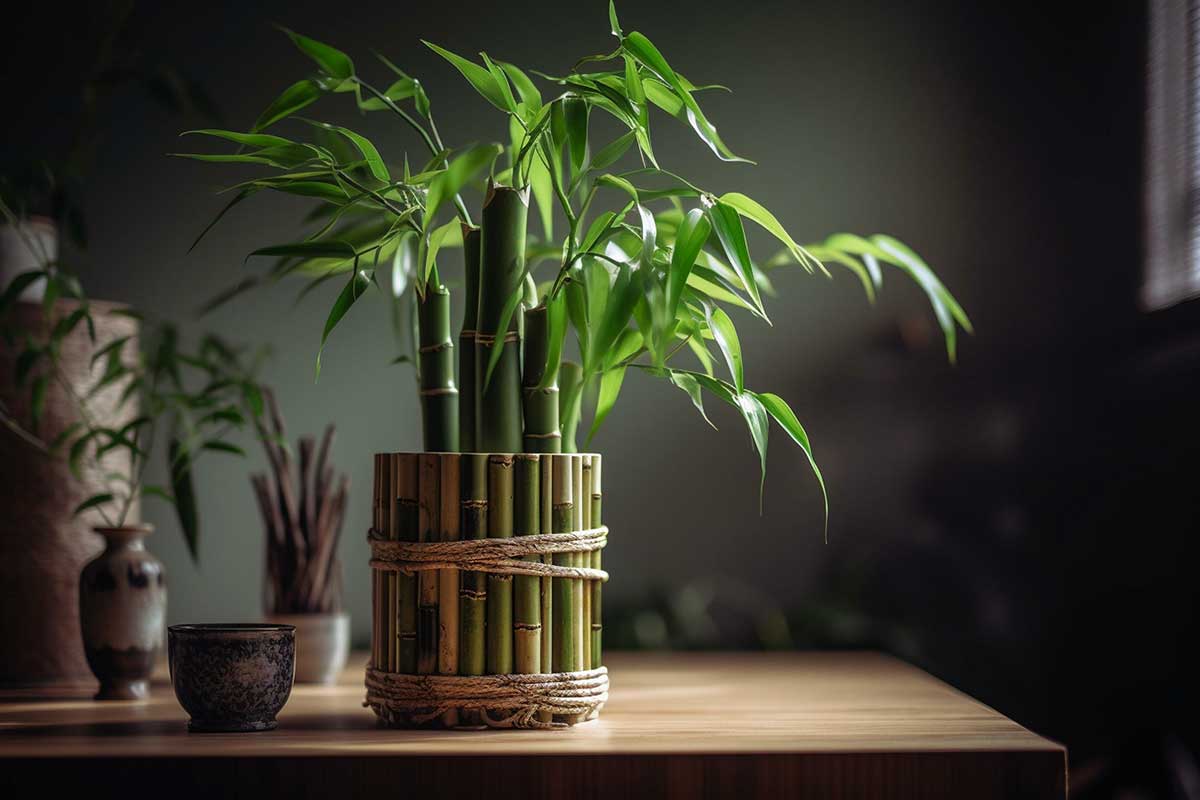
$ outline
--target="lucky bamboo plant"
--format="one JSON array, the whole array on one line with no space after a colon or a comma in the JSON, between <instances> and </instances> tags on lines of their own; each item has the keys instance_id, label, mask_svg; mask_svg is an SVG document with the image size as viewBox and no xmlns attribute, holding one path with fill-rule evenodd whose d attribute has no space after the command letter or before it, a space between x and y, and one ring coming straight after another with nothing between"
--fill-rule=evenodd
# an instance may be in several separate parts
<instances>
[{"instance_id":1,"label":"lucky bamboo plant","mask_svg":"<svg viewBox=\"0 0 1200 800\"><path fill-rule=\"evenodd\" d=\"M624 32L610 3L613 51L583 58L564 76L527 71L481 52L479 64L429 42L484 99L508 118L509 143L453 149L444 146L422 84L380 56L394 80L382 90L364 80L346 53L287 30L292 42L316 64L317 74L290 86L266 109L248 132L197 130L240 146L234 154L185 154L192 159L268 166L276 171L235 185L227 209L263 189L316 198L315 230L301 241L259 249L250 255L279 257L267 276L250 278L217 298L218 303L251 286L296 274L309 278L307 291L338 275L347 280L327 316L320 344L389 265L394 302L411 304L413 353L409 357L418 371L427 451L573 453L585 398L595 397L587 437L590 441L613 408L629 367L666 380L686 393L705 420L705 392L735 407L747 424L765 476L769 419L774 419L804 451L825 493L804 427L781 396L747 388L737 330L729 309L769 322L764 296L773 293L769 270L791 263L828 277L827 262L853 271L873 302L883 264L905 271L928 295L953 361L958 327L972 330L963 309L915 252L893 237L838 234L801 246L770 211L741 192L713 193L663 167L651 135L651 108L682 121L723 161L748 163L724 144L697 97L724 87L695 85L675 69L643 33ZM344 127L303 118L315 137L289 138L263 132L328 94L350 94L362 112L390 112L416 133L429 158L418 171L389 165L367 138ZM441 279L440 252L461 244L465 259L457 382L450 329L450 293ZM744 222L749 219L781 243L781 252L759 263L750 254ZM476 226L461 195L488 172ZM594 116L614 119L620 135L598 142ZM565 358L568 327L575 333L577 361ZM529 232L530 205L535 206L541 235ZM695 368L678 365L683 351L693 354ZM553 90L545 96L529 74L542 78ZM727 376L716 375L714 344ZM566 232L555 233L555 216L566 220Z\"/></svg>"}]
</instances>

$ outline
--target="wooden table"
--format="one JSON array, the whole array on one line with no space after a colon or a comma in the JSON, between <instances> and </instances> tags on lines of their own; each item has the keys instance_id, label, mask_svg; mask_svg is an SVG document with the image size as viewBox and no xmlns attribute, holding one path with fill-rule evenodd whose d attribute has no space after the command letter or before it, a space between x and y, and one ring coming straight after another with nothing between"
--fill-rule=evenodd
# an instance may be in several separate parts
<instances>
[{"instance_id":1,"label":"wooden table","mask_svg":"<svg viewBox=\"0 0 1200 800\"><path fill-rule=\"evenodd\" d=\"M566 731L398 731L378 728L373 714L362 706L361 667L350 668L336 687L296 687L273 732L248 734L187 734L184 715L166 684L158 684L146 702L20 701L0 704L0 797L18 797L4 789L33 779L43 797L53 787L82 790L87 796L235 797L370 797L382 800L467 796L478 798L705 797L753 797L1022 798L1065 797L1066 750L894 657L871 653L729 654L613 654L609 656L612 696L600 719Z\"/></svg>"}]
</instances>

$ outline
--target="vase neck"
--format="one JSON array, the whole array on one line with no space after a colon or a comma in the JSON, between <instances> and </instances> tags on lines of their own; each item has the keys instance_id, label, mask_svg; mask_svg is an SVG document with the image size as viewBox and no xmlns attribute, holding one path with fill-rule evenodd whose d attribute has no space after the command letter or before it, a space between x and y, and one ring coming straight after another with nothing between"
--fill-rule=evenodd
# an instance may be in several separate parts
<instances>
[{"instance_id":1,"label":"vase neck","mask_svg":"<svg viewBox=\"0 0 1200 800\"><path fill-rule=\"evenodd\" d=\"M145 550L144 540L154 529L148 525L137 525L135 526L107 527L98 527L94 530L105 538L107 550Z\"/></svg>"}]
</instances>

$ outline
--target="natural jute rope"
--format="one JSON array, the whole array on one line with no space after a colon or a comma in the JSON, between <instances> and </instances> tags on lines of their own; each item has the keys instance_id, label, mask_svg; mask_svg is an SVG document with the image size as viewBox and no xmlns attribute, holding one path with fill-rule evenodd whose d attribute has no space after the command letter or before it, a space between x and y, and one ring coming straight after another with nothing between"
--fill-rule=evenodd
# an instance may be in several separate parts
<instances>
[{"instance_id":1,"label":"natural jute rope","mask_svg":"<svg viewBox=\"0 0 1200 800\"><path fill-rule=\"evenodd\" d=\"M588 552L603 548L607 539L608 527L602 526L581 531L520 536L506 539L484 539L441 542L411 542L388 540L373 528L367 532L372 556L369 566L379 570L403 572L407 574L428 570L457 569L491 573L607 581L609 576L604 570L581 567L571 567L521 560L522 556L574 552Z\"/></svg>"},{"instance_id":2,"label":"natural jute rope","mask_svg":"<svg viewBox=\"0 0 1200 800\"><path fill-rule=\"evenodd\" d=\"M487 726L499 728L567 728L567 723L540 720L539 713L593 719L607 700L609 684L606 667L566 673L465 676L391 673L368 666L366 670L366 703L386 724L409 726L425 724L454 709L476 710ZM491 573L608 581L608 573L599 569L564 566L521 560L521 556L594 551L604 547L609 529L603 525L582 531L519 536L507 539L485 539L442 542L409 542L390 540L374 529L368 530L372 568L409 574L429 570L457 569Z\"/></svg>"},{"instance_id":3,"label":"natural jute rope","mask_svg":"<svg viewBox=\"0 0 1200 800\"><path fill-rule=\"evenodd\" d=\"M370 706L386 724L407 726L420 725L438 718L446 712L457 709L478 711L488 727L549 729L567 727L567 723L538 720L538 714L578 716L584 719L594 719L607 700L609 684L606 666L579 672L541 674L513 674L474 676L415 675L384 672L368 666L366 670L367 697L364 706Z\"/></svg>"}]
</instances>

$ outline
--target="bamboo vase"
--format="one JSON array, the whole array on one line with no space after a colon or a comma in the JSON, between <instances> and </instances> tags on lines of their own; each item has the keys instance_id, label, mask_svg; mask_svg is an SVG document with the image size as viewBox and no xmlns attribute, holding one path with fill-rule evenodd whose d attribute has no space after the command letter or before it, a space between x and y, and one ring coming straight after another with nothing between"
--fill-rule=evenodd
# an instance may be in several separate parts
<instances>
[{"instance_id":1,"label":"bamboo vase","mask_svg":"<svg viewBox=\"0 0 1200 800\"><path fill-rule=\"evenodd\" d=\"M373 605L371 669L377 676L434 675L440 680L498 675L534 675L595 670L602 667L600 579L511 574L446 566L407 573L377 563L372 567ZM452 542L578 532L600 527L600 454L517 453L386 453L375 455L374 539L396 542ZM388 714L373 706L385 723L399 727L485 727L513 708L441 710L432 697L428 709ZM522 555L519 560L564 566L600 568L599 550ZM543 724L572 725L595 717L598 711L588 714L539 713L536 718Z\"/></svg>"}]
</instances>

